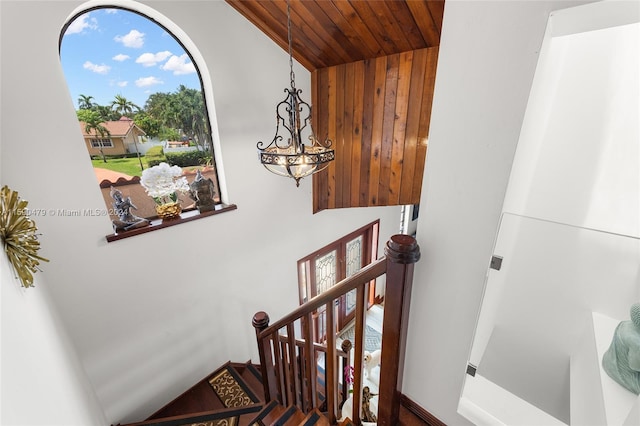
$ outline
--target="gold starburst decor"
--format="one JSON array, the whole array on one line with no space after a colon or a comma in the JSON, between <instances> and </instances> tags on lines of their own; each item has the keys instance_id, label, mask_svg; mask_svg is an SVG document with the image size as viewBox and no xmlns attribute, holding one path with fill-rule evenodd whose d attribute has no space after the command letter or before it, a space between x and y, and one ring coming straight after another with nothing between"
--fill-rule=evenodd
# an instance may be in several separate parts
<instances>
[{"instance_id":1,"label":"gold starburst decor","mask_svg":"<svg viewBox=\"0 0 640 426\"><path fill-rule=\"evenodd\" d=\"M28 201L21 200L17 192L10 190L5 184L0 191L0 237L3 243L5 251L14 270L23 287L27 288L33 286L33 275L38 269L39 261L48 262L49 260L38 255L37 253L40 247L36 232L37 228L34 222L29 216L27 208Z\"/></svg>"}]
</instances>

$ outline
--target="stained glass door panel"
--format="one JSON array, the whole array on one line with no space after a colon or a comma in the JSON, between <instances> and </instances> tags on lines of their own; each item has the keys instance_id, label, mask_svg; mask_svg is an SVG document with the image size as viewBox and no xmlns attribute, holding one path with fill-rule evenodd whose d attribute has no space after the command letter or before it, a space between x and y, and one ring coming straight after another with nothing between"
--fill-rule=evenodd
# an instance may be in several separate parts
<instances>
[{"instance_id":1,"label":"stained glass door panel","mask_svg":"<svg viewBox=\"0 0 640 426\"><path fill-rule=\"evenodd\" d=\"M336 249L326 254L317 258L315 262L315 274L316 282L315 295L321 294L337 283L337 270L336 266L338 257Z\"/></svg>"},{"instance_id":2,"label":"stained glass door panel","mask_svg":"<svg viewBox=\"0 0 640 426\"><path fill-rule=\"evenodd\" d=\"M336 284L337 280L337 267L338 255L337 250L333 250L328 253L318 257L314 260L315 272L315 287L312 294L315 296L326 291ZM316 342L323 342L326 336L326 306L321 306L314 315L315 327L316 332L315 336Z\"/></svg>"},{"instance_id":3,"label":"stained glass door panel","mask_svg":"<svg viewBox=\"0 0 640 426\"><path fill-rule=\"evenodd\" d=\"M361 235L346 243L346 251L345 255L346 269L346 277L349 277L353 275L361 269L363 265L363 251L364 243L363 236ZM354 289L346 294L343 298L343 302L340 311L339 327L342 328L354 315L356 303L356 290Z\"/></svg>"}]
</instances>

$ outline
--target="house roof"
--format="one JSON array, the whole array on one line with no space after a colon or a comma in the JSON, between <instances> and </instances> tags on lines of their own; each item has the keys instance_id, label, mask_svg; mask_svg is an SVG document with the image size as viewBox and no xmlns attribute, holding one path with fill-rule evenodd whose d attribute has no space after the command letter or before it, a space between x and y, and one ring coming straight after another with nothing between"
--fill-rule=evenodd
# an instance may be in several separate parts
<instances>
[{"instance_id":1,"label":"house roof","mask_svg":"<svg viewBox=\"0 0 640 426\"><path fill-rule=\"evenodd\" d=\"M145 135L147 134L136 125L132 119L124 116L116 121L108 121L101 123L109 132L112 137L124 137L128 135L134 127L140 134ZM79 122L83 136L86 137L96 136L96 132L87 133L85 130L85 123L81 121Z\"/></svg>"}]
</instances>

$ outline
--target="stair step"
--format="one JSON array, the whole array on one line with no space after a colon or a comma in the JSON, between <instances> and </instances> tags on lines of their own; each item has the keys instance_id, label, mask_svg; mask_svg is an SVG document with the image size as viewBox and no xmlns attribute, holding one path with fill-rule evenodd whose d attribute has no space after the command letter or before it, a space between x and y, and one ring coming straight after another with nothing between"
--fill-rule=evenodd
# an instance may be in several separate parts
<instances>
[{"instance_id":1,"label":"stair step","mask_svg":"<svg viewBox=\"0 0 640 426\"><path fill-rule=\"evenodd\" d=\"M246 365L247 367L257 379L261 382L262 382L262 375L260 370L260 366L258 365L253 364L249 361Z\"/></svg>"},{"instance_id":2,"label":"stair step","mask_svg":"<svg viewBox=\"0 0 640 426\"><path fill-rule=\"evenodd\" d=\"M253 392L260 402L264 402L264 385L263 385L260 373L249 363L248 363L242 367L242 371L240 372L240 376L245 383Z\"/></svg>"},{"instance_id":3,"label":"stair step","mask_svg":"<svg viewBox=\"0 0 640 426\"><path fill-rule=\"evenodd\" d=\"M255 405L238 408L231 408L195 413L190 413L185 415L173 416L155 419L150 419L139 422L129 423L123 425L119 423L115 426L172 426L205 425L210 426L225 425L248 426L254 424L249 421L262 409L262 405L256 404Z\"/></svg>"},{"instance_id":4,"label":"stair step","mask_svg":"<svg viewBox=\"0 0 640 426\"><path fill-rule=\"evenodd\" d=\"M157 420L171 417L188 415L194 413L207 412L232 408L238 408L264 403L264 393L261 382L257 387L254 381L250 384L241 376L245 369L245 364L228 362L222 366L150 416L146 420ZM254 380L254 374L246 374L249 379ZM233 381L237 382L238 386L233 385Z\"/></svg>"},{"instance_id":5,"label":"stair step","mask_svg":"<svg viewBox=\"0 0 640 426\"><path fill-rule=\"evenodd\" d=\"M226 408L225 407L215 393L205 378L204 379L186 391L171 402L166 405L147 418L147 420L159 419L167 417L177 416L181 415Z\"/></svg>"},{"instance_id":6,"label":"stair step","mask_svg":"<svg viewBox=\"0 0 640 426\"><path fill-rule=\"evenodd\" d=\"M270 426L298 426L305 418L304 413L296 406L289 406L275 422Z\"/></svg>"},{"instance_id":7,"label":"stair step","mask_svg":"<svg viewBox=\"0 0 640 426\"><path fill-rule=\"evenodd\" d=\"M299 426L330 426L331 424L327 418L316 408L308 414L303 421Z\"/></svg>"},{"instance_id":8,"label":"stair step","mask_svg":"<svg viewBox=\"0 0 640 426\"><path fill-rule=\"evenodd\" d=\"M254 419L251 423L261 425L269 425L273 422L277 420L280 415L285 411L285 407L281 405L275 400L270 401Z\"/></svg>"},{"instance_id":9,"label":"stair step","mask_svg":"<svg viewBox=\"0 0 640 426\"><path fill-rule=\"evenodd\" d=\"M246 384L241 375L231 363L227 363L207 379L207 381L215 393L220 399L225 407L238 407L252 404L259 403L260 399L255 395L253 390Z\"/></svg>"}]
</instances>

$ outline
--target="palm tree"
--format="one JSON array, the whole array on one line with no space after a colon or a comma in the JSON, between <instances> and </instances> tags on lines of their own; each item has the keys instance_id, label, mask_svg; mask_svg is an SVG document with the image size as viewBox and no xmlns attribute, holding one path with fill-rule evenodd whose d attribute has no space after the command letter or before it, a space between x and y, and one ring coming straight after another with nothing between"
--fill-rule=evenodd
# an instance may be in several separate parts
<instances>
[{"instance_id":1,"label":"palm tree","mask_svg":"<svg viewBox=\"0 0 640 426\"><path fill-rule=\"evenodd\" d=\"M141 108L121 95L115 95L115 100L111 104L112 109L117 112L124 116L128 116L132 114L135 108L137 111Z\"/></svg>"},{"instance_id":2,"label":"palm tree","mask_svg":"<svg viewBox=\"0 0 640 426\"><path fill-rule=\"evenodd\" d=\"M179 89L175 96L180 107L180 112L179 116L180 122L180 126L200 148L203 151L208 144L208 127L207 118L205 112L204 100L201 92L194 89L189 89L183 85L180 85Z\"/></svg>"},{"instance_id":3,"label":"palm tree","mask_svg":"<svg viewBox=\"0 0 640 426\"><path fill-rule=\"evenodd\" d=\"M84 115L85 123L85 132L89 135L91 135L93 131L95 135L100 136L97 138L99 145L99 150L103 160L103 162L107 162L103 149L103 145L102 141L105 137L110 136L109 130L102 124L103 122L101 117L98 113L94 111L90 111L88 114Z\"/></svg>"},{"instance_id":4,"label":"palm tree","mask_svg":"<svg viewBox=\"0 0 640 426\"><path fill-rule=\"evenodd\" d=\"M117 121L121 116L116 112L109 106L105 106L96 104L93 104L92 110L97 112L100 116L103 121Z\"/></svg>"},{"instance_id":5,"label":"palm tree","mask_svg":"<svg viewBox=\"0 0 640 426\"><path fill-rule=\"evenodd\" d=\"M91 96L80 94L78 100L78 105L79 109L84 110L92 109L95 104L91 101L94 99L93 96Z\"/></svg>"}]
</instances>

